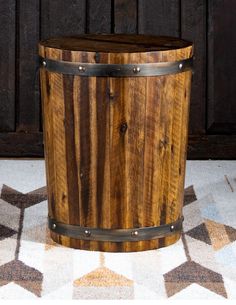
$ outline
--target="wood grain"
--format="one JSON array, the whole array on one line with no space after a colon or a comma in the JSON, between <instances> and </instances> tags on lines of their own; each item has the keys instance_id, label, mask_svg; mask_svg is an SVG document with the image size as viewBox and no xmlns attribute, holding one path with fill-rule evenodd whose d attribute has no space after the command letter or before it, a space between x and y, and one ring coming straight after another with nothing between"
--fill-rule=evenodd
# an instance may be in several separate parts
<instances>
[{"instance_id":1,"label":"wood grain","mask_svg":"<svg viewBox=\"0 0 236 305\"><path fill-rule=\"evenodd\" d=\"M137 0L128 0L130 1L122 0L114 0L114 33L138 33L137 14Z\"/></svg>"},{"instance_id":2,"label":"wood grain","mask_svg":"<svg viewBox=\"0 0 236 305\"><path fill-rule=\"evenodd\" d=\"M181 38L193 41L194 45L194 54L195 58L194 63L194 71L191 94L190 122L190 127L189 132L191 135L196 134L204 134L206 131L205 121L206 115L206 105L207 99L206 92L206 88L207 52L207 1L203 0L181 0Z\"/></svg>"},{"instance_id":3,"label":"wood grain","mask_svg":"<svg viewBox=\"0 0 236 305\"><path fill-rule=\"evenodd\" d=\"M121 77L117 78L95 77L84 77L51 73L41 68L41 73L45 137L45 151L47 163L47 179L49 195L49 215L62 222L86 227L120 229L118 228L136 228L162 225L176 221L182 214L183 193L185 170L191 76L191 72L155 77ZM74 50L50 48L50 41L40 44L40 54L51 59L95 63L131 64L175 61L192 57L192 45L164 51L160 50L143 52L123 53L123 40L120 53L119 48L114 52L94 52L78 51L73 37ZM52 238L61 244L75 248L115 252L120 251L124 252L154 249L172 244L179 239L180 233L168 237L150 241L128 242L107 242L78 240L51 233ZM142 37L127 36L127 41L134 39L142 39ZM113 50L115 44L111 43Z\"/></svg>"},{"instance_id":4,"label":"wood grain","mask_svg":"<svg viewBox=\"0 0 236 305\"><path fill-rule=\"evenodd\" d=\"M236 134L236 105L235 101L236 91L235 81L236 77L236 70L234 65L236 58L236 37L235 33L236 19L235 20L236 4L234 0L219 0L217 1L209 0L208 6L209 14L209 24L210 24L208 36L208 81L207 86L208 92L207 115L207 130L209 133L232 134Z\"/></svg>"},{"instance_id":5,"label":"wood grain","mask_svg":"<svg viewBox=\"0 0 236 305\"><path fill-rule=\"evenodd\" d=\"M46 0L6 1L0 0L0 19L1 23L0 38L0 132L0 155L10 157L43 157L42 129L41 122L42 118L40 110L38 78L37 71L38 66L37 47L38 40L66 35L77 35L81 33L114 33L116 28L117 33L129 32L154 35L169 35L186 39L193 41L195 46L195 58L190 114L190 124L191 146L189 151L188 158L199 159L235 159L235 134L236 130L235 99L235 38L234 31L236 2L232 0L149 0L119 1L107 0ZM131 53L135 51L131 47L135 42L130 42L129 46ZM128 48L126 44L123 51Z\"/></svg>"},{"instance_id":6,"label":"wood grain","mask_svg":"<svg viewBox=\"0 0 236 305\"><path fill-rule=\"evenodd\" d=\"M76 34L85 33L86 27L86 0L66 0L68 1L60 0L41 0L41 39L45 39L50 37L54 37L66 35L72 35Z\"/></svg>"},{"instance_id":7,"label":"wood grain","mask_svg":"<svg viewBox=\"0 0 236 305\"><path fill-rule=\"evenodd\" d=\"M21 0L18 7L20 14L19 13L18 34L18 56L17 60L18 64L17 87L18 94L17 103L17 123L16 130L19 132L37 132L40 128L40 109L39 88L38 65L37 47L39 39L39 5L40 7L39 0L27 0L23 2Z\"/></svg>"},{"instance_id":8,"label":"wood grain","mask_svg":"<svg viewBox=\"0 0 236 305\"><path fill-rule=\"evenodd\" d=\"M87 0L87 10L86 14L87 16L86 21L87 19L86 33L109 33L113 30L112 29L113 26L111 22L112 18L112 5L111 0L99 0L101 1L93 0Z\"/></svg>"},{"instance_id":9,"label":"wood grain","mask_svg":"<svg viewBox=\"0 0 236 305\"><path fill-rule=\"evenodd\" d=\"M138 0L138 25L139 33L143 34L162 35L166 35L176 37L180 37L180 33L181 29L179 20L180 20L180 0Z\"/></svg>"},{"instance_id":10,"label":"wood grain","mask_svg":"<svg viewBox=\"0 0 236 305\"><path fill-rule=\"evenodd\" d=\"M15 45L16 35L15 26L16 18L15 14L16 4L14 0L5 1L1 0L0 3L0 22L1 26L0 35L0 98L1 96L0 105L0 131L4 131L7 132L15 130L15 54Z\"/></svg>"}]
</instances>

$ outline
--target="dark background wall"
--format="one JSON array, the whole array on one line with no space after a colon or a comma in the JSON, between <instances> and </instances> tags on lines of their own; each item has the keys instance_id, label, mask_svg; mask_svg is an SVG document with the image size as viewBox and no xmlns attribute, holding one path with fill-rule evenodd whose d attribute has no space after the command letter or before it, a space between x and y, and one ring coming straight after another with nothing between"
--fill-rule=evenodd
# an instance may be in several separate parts
<instances>
[{"instance_id":1,"label":"dark background wall","mask_svg":"<svg viewBox=\"0 0 236 305\"><path fill-rule=\"evenodd\" d=\"M190 119L188 158L196 159L207 158L217 159L221 158L230 159L236 158L236 37L235 33L236 23L236 0L230 0L65 0L6 0L0 0L0 156L43 156L42 131L41 113L38 71L37 45L39 40L58 35L67 35L83 33L145 33L159 35L169 35L184 38L195 42L195 72L193 79Z\"/></svg>"}]
</instances>

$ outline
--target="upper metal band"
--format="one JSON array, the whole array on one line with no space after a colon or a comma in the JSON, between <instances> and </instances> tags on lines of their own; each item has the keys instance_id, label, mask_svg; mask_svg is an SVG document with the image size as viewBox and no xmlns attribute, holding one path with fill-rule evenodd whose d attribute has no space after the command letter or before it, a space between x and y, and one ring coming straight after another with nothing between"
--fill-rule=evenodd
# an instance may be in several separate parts
<instances>
[{"instance_id":1,"label":"upper metal band","mask_svg":"<svg viewBox=\"0 0 236 305\"><path fill-rule=\"evenodd\" d=\"M136 77L145 76L157 76L180 73L187 71L192 70L193 62L193 58L183 60L174 62L160 62L156 63L134 64L101 64L85 63L62 61L49 59L40 57L40 63L42 67L51 72L74 75L85 76L117 77L138 76Z\"/></svg>"},{"instance_id":2,"label":"upper metal band","mask_svg":"<svg viewBox=\"0 0 236 305\"><path fill-rule=\"evenodd\" d=\"M127 229L107 229L95 228L83 227L75 225L71 225L55 221L54 219L48 218L48 225L51 230L56 233L62 235L77 239L87 240L104 241L119 242L134 241L151 240L159 238L168 236L176 233L182 230L183 217L172 223L158 226L154 227L147 227Z\"/></svg>"}]
</instances>

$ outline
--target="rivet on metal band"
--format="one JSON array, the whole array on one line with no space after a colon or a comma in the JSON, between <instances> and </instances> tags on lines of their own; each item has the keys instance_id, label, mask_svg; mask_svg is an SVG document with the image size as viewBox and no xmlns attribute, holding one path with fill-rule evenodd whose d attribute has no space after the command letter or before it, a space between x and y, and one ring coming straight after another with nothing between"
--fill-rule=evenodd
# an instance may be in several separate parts
<instances>
[{"instance_id":1,"label":"rivet on metal band","mask_svg":"<svg viewBox=\"0 0 236 305\"><path fill-rule=\"evenodd\" d=\"M57 60L48 59L48 58L39 57L41 67L48 71L56 73L74 75L85 76L118 77L126 77L131 76L135 77L148 76L157 76L180 73L187 71L192 70L193 62L193 58L189 58L180 61L172 62L144 63L145 64L104 64L88 63L72 62Z\"/></svg>"},{"instance_id":2,"label":"rivet on metal band","mask_svg":"<svg viewBox=\"0 0 236 305\"><path fill-rule=\"evenodd\" d=\"M83 227L76 225L71 225L59 222L49 217L48 220L48 225L51 230L56 233L62 235L77 239L86 240L106 241L117 242L135 241L150 240L168 236L174 234L181 231L182 227L183 217L180 218L176 221L171 223L158 226L154 227L146 227L126 229L107 229L95 228Z\"/></svg>"}]
</instances>

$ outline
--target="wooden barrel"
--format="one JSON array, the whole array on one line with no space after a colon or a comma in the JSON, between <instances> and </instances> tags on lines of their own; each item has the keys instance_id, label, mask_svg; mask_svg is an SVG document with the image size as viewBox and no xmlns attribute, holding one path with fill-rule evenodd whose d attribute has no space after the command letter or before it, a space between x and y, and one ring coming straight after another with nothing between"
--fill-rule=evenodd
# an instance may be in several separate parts
<instances>
[{"instance_id":1,"label":"wooden barrel","mask_svg":"<svg viewBox=\"0 0 236 305\"><path fill-rule=\"evenodd\" d=\"M180 238L183 218L182 214L190 92L192 57L192 43L175 38L138 35L114 35L85 35L74 37L65 37L49 39L41 42L39 47L40 61L46 167L48 192L49 224L52 239L62 245L80 249L106 251L138 251L158 248L172 244Z\"/></svg>"}]
</instances>

